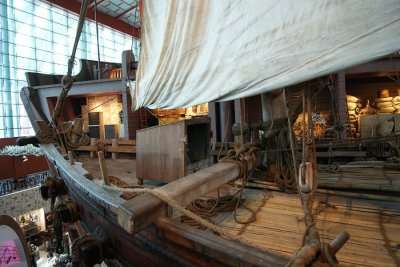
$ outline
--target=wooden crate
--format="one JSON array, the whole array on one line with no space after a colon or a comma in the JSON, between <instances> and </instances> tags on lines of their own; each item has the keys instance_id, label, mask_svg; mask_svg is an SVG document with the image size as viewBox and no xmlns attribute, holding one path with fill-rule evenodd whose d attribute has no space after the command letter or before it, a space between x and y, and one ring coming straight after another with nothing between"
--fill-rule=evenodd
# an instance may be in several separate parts
<instances>
[{"instance_id":1,"label":"wooden crate","mask_svg":"<svg viewBox=\"0 0 400 267\"><path fill-rule=\"evenodd\" d=\"M208 165L209 157L210 121L208 117L198 117L169 124L142 129L137 131L136 148L137 146L137 177L142 180L146 179L167 182L173 181Z\"/></svg>"}]
</instances>

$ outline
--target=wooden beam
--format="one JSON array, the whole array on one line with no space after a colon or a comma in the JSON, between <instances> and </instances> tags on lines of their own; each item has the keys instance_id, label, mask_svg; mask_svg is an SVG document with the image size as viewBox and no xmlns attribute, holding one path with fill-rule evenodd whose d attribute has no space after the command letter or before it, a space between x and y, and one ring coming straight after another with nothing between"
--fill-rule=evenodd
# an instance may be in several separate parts
<instances>
[{"instance_id":1,"label":"wooden beam","mask_svg":"<svg viewBox=\"0 0 400 267\"><path fill-rule=\"evenodd\" d=\"M80 146L76 148L72 149L74 150L79 151L97 152L98 151L98 147L95 145L90 145L86 146Z\"/></svg>"},{"instance_id":2,"label":"wooden beam","mask_svg":"<svg viewBox=\"0 0 400 267\"><path fill-rule=\"evenodd\" d=\"M117 138L118 144L119 145L136 145L136 140L134 139L127 139L119 138L118 140ZM112 145L112 139L106 139L102 142L106 145Z\"/></svg>"},{"instance_id":3,"label":"wooden beam","mask_svg":"<svg viewBox=\"0 0 400 267\"><path fill-rule=\"evenodd\" d=\"M102 24L132 36L138 39L139 37L139 29L121 20L115 18L107 14L97 10L97 21ZM81 6L81 2L74 0L46 0L48 3L53 4L73 12L79 15ZM93 20L94 20L94 11L92 8L87 10L87 18Z\"/></svg>"},{"instance_id":4,"label":"wooden beam","mask_svg":"<svg viewBox=\"0 0 400 267\"><path fill-rule=\"evenodd\" d=\"M324 151L320 152L316 152L316 156L319 158L323 158L340 157L365 157L367 156L367 152L365 151L337 151L327 152Z\"/></svg>"},{"instance_id":5,"label":"wooden beam","mask_svg":"<svg viewBox=\"0 0 400 267\"><path fill-rule=\"evenodd\" d=\"M182 206L186 206L199 197L215 190L221 186L238 178L240 174L240 170L238 164L227 162L220 162L210 167L203 169L158 188L159 190L178 201ZM118 212L118 222L128 233L135 233L143 229L161 217L167 215L167 206L159 199L149 193L145 193L134 198L128 201L122 205Z\"/></svg>"},{"instance_id":6,"label":"wooden beam","mask_svg":"<svg viewBox=\"0 0 400 267\"><path fill-rule=\"evenodd\" d=\"M356 66L349 69L345 70L346 75L353 75L363 73L373 73L377 74L382 73L387 73L400 72L400 59L398 58L394 58L392 59L383 59L363 64L359 65Z\"/></svg>"},{"instance_id":7,"label":"wooden beam","mask_svg":"<svg viewBox=\"0 0 400 267\"><path fill-rule=\"evenodd\" d=\"M99 151L98 153L98 157L100 169L101 174L102 178L103 181L105 185L109 185L110 184L109 181L108 172L106 162L104 157L104 153L103 151Z\"/></svg>"},{"instance_id":8,"label":"wooden beam","mask_svg":"<svg viewBox=\"0 0 400 267\"><path fill-rule=\"evenodd\" d=\"M136 153L136 146L131 146L125 145L127 146L107 146L105 149L106 152L117 153Z\"/></svg>"}]
</instances>

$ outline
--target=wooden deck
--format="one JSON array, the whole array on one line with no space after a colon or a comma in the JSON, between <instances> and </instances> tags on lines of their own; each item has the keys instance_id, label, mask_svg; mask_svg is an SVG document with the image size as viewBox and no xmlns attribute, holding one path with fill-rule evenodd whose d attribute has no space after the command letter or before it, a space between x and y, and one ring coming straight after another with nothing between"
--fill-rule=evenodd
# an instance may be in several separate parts
<instances>
[{"instance_id":1,"label":"wooden deck","mask_svg":"<svg viewBox=\"0 0 400 267\"><path fill-rule=\"evenodd\" d=\"M320 169L318 173L320 186L326 188L336 188L376 190L391 192L400 192L400 169L398 163L387 163L376 161L371 162L359 162L359 164L350 164L338 165L337 169L331 170L327 166L321 165L319 167Z\"/></svg>"},{"instance_id":2,"label":"wooden deck","mask_svg":"<svg viewBox=\"0 0 400 267\"><path fill-rule=\"evenodd\" d=\"M136 170L136 159L125 159L121 158L115 159L110 159L106 158L106 164L109 176L113 176L118 178L130 185L137 185ZM87 170L94 179L101 179L100 169L99 162L97 158L92 159L88 158L81 158L79 159L83 164L83 168Z\"/></svg>"},{"instance_id":3,"label":"wooden deck","mask_svg":"<svg viewBox=\"0 0 400 267\"><path fill-rule=\"evenodd\" d=\"M400 266L400 203L377 202L345 198L318 196L318 200L313 207L316 215L316 223L323 241L329 242L339 233L344 230L350 233L351 238L337 255L341 266ZM247 201L243 204L257 213L257 221L246 225L242 225L235 222L231 213L219 214L213 220L232 233L245 236L253 242L271 252L281 255L290 256L298 249L301 244L305 228L303 220L303 214L298 196L277 192L268 192L264 193L260 190L246 190ZM239 211L239 219L246 220L251 214L242 207Z\"/></svg>"}]
</instances>

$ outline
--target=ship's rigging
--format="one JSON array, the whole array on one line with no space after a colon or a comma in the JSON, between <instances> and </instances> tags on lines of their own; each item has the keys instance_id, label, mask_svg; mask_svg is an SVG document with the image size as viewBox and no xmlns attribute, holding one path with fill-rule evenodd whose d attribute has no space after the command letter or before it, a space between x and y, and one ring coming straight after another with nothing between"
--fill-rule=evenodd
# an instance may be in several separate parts
<instances>
[{"instance_id":1,"label":"ship's rigging","mask_svg":"<svg viewBox=\"0 0 400 267\"><path fill-rule=\"evenodd\" d=\"M288 126L288 138L291 159L286 162L293 165L291 170L296 180L295 186L302 204L306 228L302 245L286 266L308 266L315 263L324 263L330 266L338 266L334 255L344 244L350 236L345 232L340 233L335 240L329 244L322 242L315 224L312 212L312 205L318 182L316 172L316 156L311 123L303 123L302 136L302 153L300 166L298 169L291 118L288 110L286 98L286 90L284 89L283 94ZM145 67L139 68L139 85L133 95L136 106L164 106L172 107L197 103L204 101L228 99L274 89L278 85L284 85L330 71L364 60L368 57L372 58L393 50L392 42L388 42L389 44L383 48L371 45L371 52L369 56L362 56L358 54L355 58L346 62L333 62L331 66L323 72L314 71L294 78L289 81L260 86L267 79L250 83L247 87L231 88L227 91L212 95L206 93L201 97L193 97L198 89L191 91L190 83L194 77L186 77L173 86L173 90L167 87L166 91L171 93L159 92L161 87L157 84L146 83L146 75L152 75L146 72L146 66L150 62L140 63ZM63 87L57 101L48 131L56 133L58 143L71 153L67 153L71 162L73 158L71 148L80 144L71 142L71 136L75 134L75 139L82 140L83 133L79 121L75 121L68 130L61 128L58 121L68 94L74 83L72 72L75 55L87 10L90 1L83 0L74 45L68 64L67 74L63 78ZM162 202L173 208L199 224L227 239L238 241L254 247L260 247L247 238L231 234L219 226L214 224L193 212L177 201L164 189L134 188L117 188L108 184L106 177L102 172L105 184L102 189L132 193L135 195L155 197L157 201ZM255 167L256 147L244 144L243 120L240 124L241 138L241 145L232 150L228 150L226 157L220 160L221 167L226 163L231 163L231 169L238 169L238 175L232 175L229 181L242 177L243 181L238 193L233 211L234 213L241 202L243 189L247 181L247 172ZM60 231L63 222L73 223L78 220L73 215L63 219L60 214L66 210L66 206L62 202L54 211L57 216L58 241L60 241ZM303 94L303 122L312 120L311 101L310 92L306 90ZM142 225L136 226L136 217L122 222L121 226L130 233L135 233L154 221L154 217ZM392 14L392 22L381 25L381 30L384 32L400 21ZM86 242L86 238L81 238L75 243L74 250L79 251L78 244ZM158 79L169 79L177 72L174 71ZM149 204L150 212L158 209L157 203L153 205ZM364 33L368 36L376 37L373 31ZM117 220L124 220L129 214L129 210L128 215L124 214ZM160 83L164 85L171 85L169 80ZM146 211L139 215L143 217L147 215ZM250 223L252 219L240 223ZM400 8L393 3L394 8ZM218 69L214 69L215 73L218 73ZM247 94L246 89L252 92ZM188 100L188 96L194 99ZM166 104L161 104L164 100ZM70 208L68 212L74 208Z\"/></svg>"}]
</instances>

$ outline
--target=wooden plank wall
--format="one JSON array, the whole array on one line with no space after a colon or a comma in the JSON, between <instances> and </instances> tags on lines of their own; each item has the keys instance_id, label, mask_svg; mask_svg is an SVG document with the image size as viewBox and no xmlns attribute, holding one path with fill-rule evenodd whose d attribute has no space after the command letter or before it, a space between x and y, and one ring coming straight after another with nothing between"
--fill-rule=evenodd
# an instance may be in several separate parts
<instances>
[{"instance_id":1,"label":"wooden plank wall","mask_svg":"<svg viewBox=\"0 0 400 267\"><path fill-rule=\"evenodd\" d=\"M168 182L175 180L180 177L183 177L185 173L184 159L185 149L185 121L180 121L178 122L156 127L145 128L137 132L137 177L141 179L153 179Z\"/></svg>"}]
</instances>

